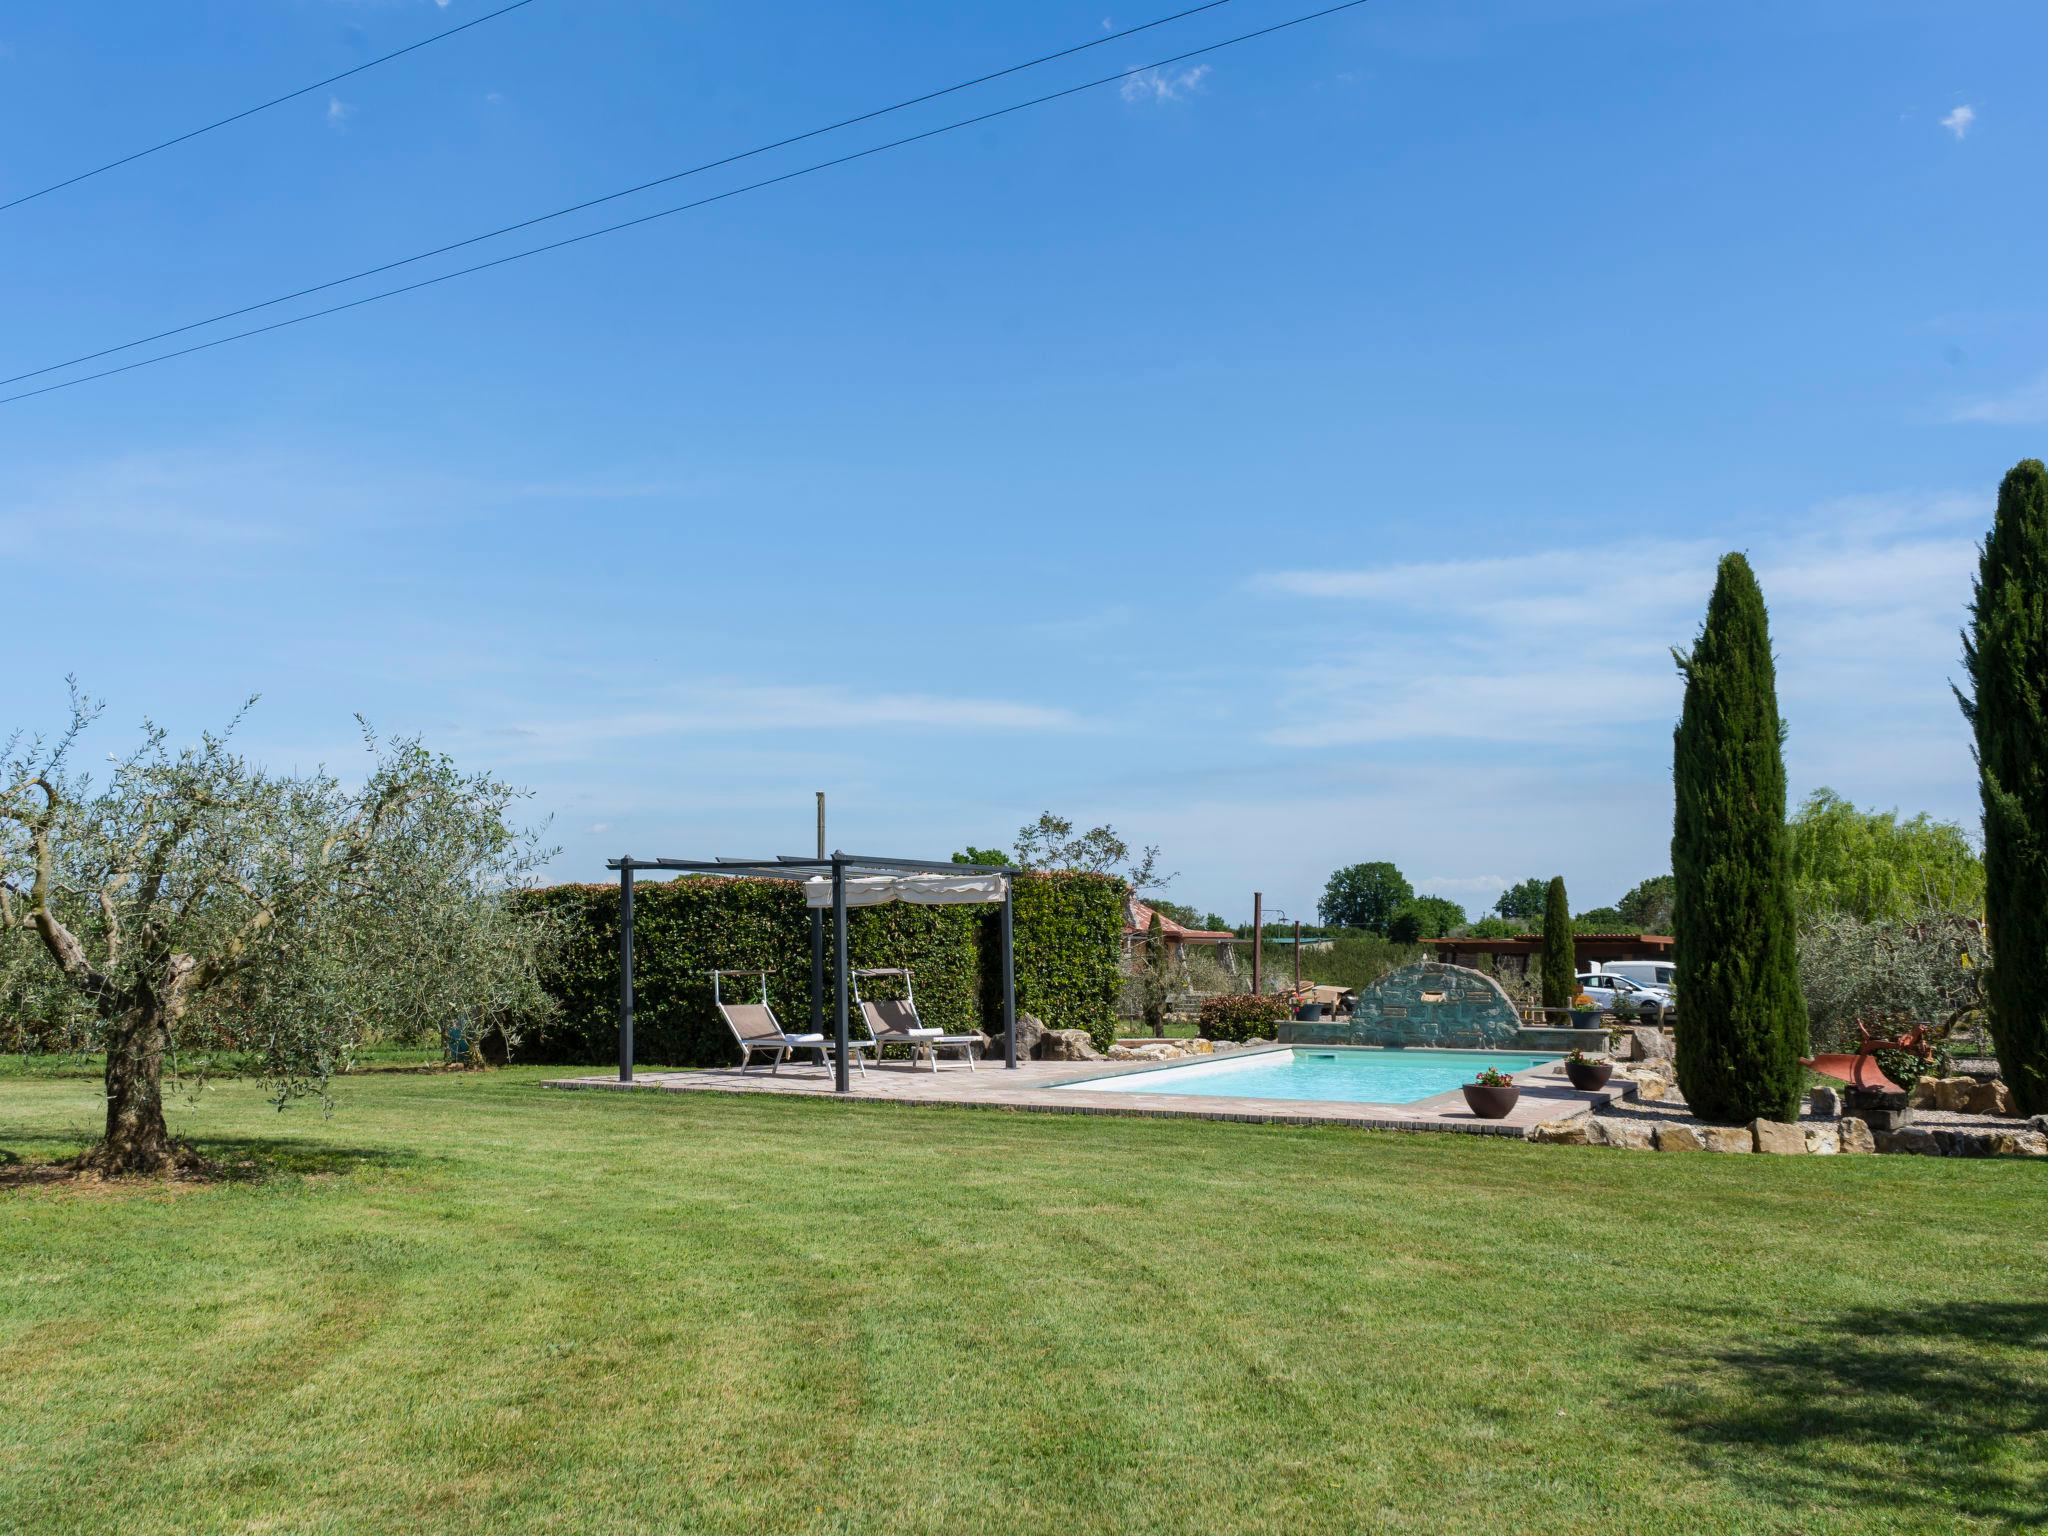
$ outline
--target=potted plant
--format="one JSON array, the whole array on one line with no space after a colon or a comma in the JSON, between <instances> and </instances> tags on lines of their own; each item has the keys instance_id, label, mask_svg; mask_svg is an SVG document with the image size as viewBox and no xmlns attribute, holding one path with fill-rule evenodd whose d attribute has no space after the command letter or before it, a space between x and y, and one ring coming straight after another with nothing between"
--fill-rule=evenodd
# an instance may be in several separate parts
<instances>
[{"instance_id":1,"label":"potted plant","mask_svg":"<svg viewBox=\"0 0 2048 1536\"><path fill-rule=\"evenodd\" d=\"M1572 999L1570 1010L1574 1027L1582 1029L1598 1028L1602 1011L1601 1007L1582 991Z\"/></svg>"},{"instance_id":2,"label":"potted plant","mask_svg":"<svg viewBox=\"0 0 2048 1536\"><path fill-rule=\"evenodd\" d=\"M1603 1088L1611 1078L1614 1068L1612 1061L1589 1059L1581 1050L1575 1049L1564 1059L1565 1072L1573 1087L1585 1092Z\"/></svg>"},{"instance_id":3,"label":"potted plant","mask_svg":"<svg viewBox=\"0 0 2048 1536\"><path fill-rule=\"evenodd\" d=\"M1486 1119L1502 1119L1511 1111L1519 1097L1519 1090L1509 1073L1488 1067L1480 1071L1473 1082L1463 1086L1462 1091L1469 1108L1476 1117Z\"/></svg>"}]
</instances>

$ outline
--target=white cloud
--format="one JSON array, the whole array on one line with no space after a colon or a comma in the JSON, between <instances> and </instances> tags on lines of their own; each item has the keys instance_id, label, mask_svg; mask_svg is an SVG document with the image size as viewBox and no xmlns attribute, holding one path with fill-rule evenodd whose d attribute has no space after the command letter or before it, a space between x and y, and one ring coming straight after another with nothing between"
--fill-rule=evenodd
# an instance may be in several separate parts
<instances>
[{"instance_id":1,"label":"white cloud","mask_svg":"<svg viewBox=\"0 0 2048 1536\"><path fill-rule=\"evenodd\" d=\"M612 824L608 822L595 822L585 828L585 835L601 835L612 831Z\"/></svg>"},{"instance_id":2,"label":"white cloud","mask_svg":"<svg viewBox=\"0 0 2048 1536\"><path fill-rule=\"evenodd\" d=\"M1966 104L1957 106L1947 115L1940 120L1940 125L1950 131L1956 139L1960 140L1966 136L1976 117L1975 109Z\"/></svg>"},{"instance_id":3,"label":"white cloud","mask_svg":"<svg viewBox=\"0 0 2048 1536\"><path fill-rule=\"evenodd\" d=\"M1126 103L1176 101L1198 90L1211 71L1206 62L1169 75L1155 69L1132 75L1123 82L1121 93Z\"/></svg>"},{"instance_id":4,"label":"white cloud","mask_svg":"<svg viewBox=\"0 0 2048 1536\"><path fill-rule=\"evenodd\" d=\"M1966 402L1951 413L1950 421L2016 425L2048 423L2048 371L2033 380L2003 393Z\"/></svg>"},{"instance_id":5,"label":"white cloud","mask_svg":"<svg viewBox=\"0 0 2048 1536\"><path fill-rule=\"evenodd\" d=\"M1633 751L1671 729L1683 691L1669 652L1695 634L1726 539L1640 538L1598 545L1355 570L1279 571L1254 579L1258 590L1341 605L1351 633L1372 638L1357 659L1302 669L1284 682L1265 739L1286 748L1321 749L1369 743L1490 743L1502 750ZM1851 498L1819 506L1804 517L1754 540L1748 552L1770 604L1781 701L1800 745L1826 746L1837 763L1886 752L1927 732L1943 754L1961 737L1948 692L1985 506L1971 497Z\"/></svg>"},{"instance_id":6,"label":"white cloud","mask_svg":"<svg viewBox=\"0 0 2048 1536\"><path fill-rule=\"evenodd\" d=\"M349 118L353 116L355 110L353 106L342 101L338 97L330 96L326 114L326 119L330 126L339 128L345 124Z\"/></svg>"}]
</instances>

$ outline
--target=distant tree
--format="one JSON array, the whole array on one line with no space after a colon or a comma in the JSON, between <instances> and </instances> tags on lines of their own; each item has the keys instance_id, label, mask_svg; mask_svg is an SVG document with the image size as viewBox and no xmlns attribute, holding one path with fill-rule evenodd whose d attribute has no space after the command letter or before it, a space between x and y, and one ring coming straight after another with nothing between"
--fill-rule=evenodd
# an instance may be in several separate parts
<instances>
[{"instance_id":1,"label":"distant tree","mask_svg":"<svg viewBox=\"0 0 2048 1536\"><path fill-rule=\"evenodd\" d=\"M1984 866L1963 827L1934 820L1924 813L1902 821L1895 812L1862 811L1828 788L1815 790L1788 823L1795 897L1800 913L1838 911L1866 920L1899 919L1933 910L1978 915L1982 911L1985 889Z\"/></svg>"},{"instance_id":2,"label":"distant tree","mask_svg":"<svg viewBox=\"0 0 2048 1536\"><path fill-rule=\"evenodd\" d=\"M1462 926L1461 935L1477 938L1517 938L1526 931L1526 924L1495 916L1485 916Z\"/></svg>"},{"instance_id":3,"label":"distant tree","mask_svg":"<svg viewBox=\"0 0 2048 1536\"><path fill-rule=\"evenodd\" d=\"M1673 876L1665 874L1642 881L1619 900L1617 909L1621 915L1620 930L1641 933L1670 934L1673 924L1673 905L1675 897L1675 881Z\"/></svg>"},{"instance_id":4,"label":"distant tree","mask_svg":"<svg viewBox=\"0 0 2048 1536\"><path fill-rule=\"evenodd\" d=\"M1556 876L1549 882L1546 893L1541 952L1541 982L1544 1007L1548 1009L1568 1008L1577 990L1574 932L1563 876Z\"/></svg>"},{"instance_id":5,"label":"distant tree","mask_svg":"<svg viewBox=\"0 0 2048 1536\"><path fill-rule=\"evenodd\" d=\"M1123 865L1122 876L1136 893L1168 885L1175 876L1158 872L1158 846L1145 847L1134 855L1129 845L1107 824L1076 834L1074 822L1048 812L1018 831L1014 862L1024 868L1045 871L1115 872Z\"/></svg>"},{"instance_id":6,"label":"distant tree","mask_svg":"<svg viewBox=\"0 0 2048 1536\"><path fill-rule=\"evenodd\" d=\"M1411 884L1391 862L1380 861L1356 864L1339 869L1330 876L1318 907L1319 918L1327 925L1386 935L1395 912L1414 895Z\"/></svg>"},{"instance_id":7,"label":"distant tree","mask_svg":"<svg viewBox=\"0 0 2048 1536\"><path fill-rule=\"evenodd\" d=\"M1390 920L1387 936L1398 943L1412 944L1424 939L1444 937L1464 924L1466 916L1462 906L1445 898L1433 896L1418 896L1402 904Z\"/></svg>"},{"instance_id":8,"label":"distant tree","mask_svg":"<svg viewBox=\"0 0 2048 1536\"><path fill-rule=\"evenodd\" d=\"M384 746L369 738L369 770L354 788L323 772L275 776L230 753L228 731L177 751L155 725L99 786L68 770L69 751L98 710L74 691L70 727L53 742L15 736L0 752L0 926L36 937L50 983L67 988L89 1014L105 1059L105 1133L80 1165L111 1175L155 1174L185 1159L170 1142L163 1110L164 1072L198 1039L252 1053L270 1078L276 1100L318 1093L371 1029L411 1039L466 1023L472 1039L548 1011L538 980L543 919L517 913L500 895L528 877L543 854L507 821L518 793L487 778L466 775L410 740Z\"/></svg>"},{"instance_id":9,"label":"distant tree","mask_svg":"<svg viewBox=\"0 0 2048 1536\"><path fill-rule=\"evenodd\" d=\"M1589 934L1631 932L1619 909L1615 907L1600 907L1578 914L1572 921L1577 932Z\"/></svg>"},{"instance_id":10,"label":"distant tree","mask_svg":"<svg viewBox=\"0 0 2048 1536\"><path fill-rule=\"evenodd\" d=\"M1539 877L1531 877L1503 891L1495 904L1494 910L1500 917L1532 926L1543 918L1547 896L1547 882Z\"/></svg>"},{"instance_id":11,"label":"distant tree","mask_svg":"<svg viewBox=\"0 0 2048 1536\"><path fill-rule=\"evenodd\" d=\"M1807 1041L1807 1018L1799 987L1795 921L1785 824L1785 773L1766 605L1750 566L1741 554L1723 557L1703 626L1690 655L1675 655L1685 680L1684 704L1674 740L1675 957L1680 1005L1676 1047L1676 1075L1689 1107L1711 1121L1796 1120L1806 1073L1799 1060Z\"/></svg>"},{"instance_id":12,"label":"distant tree","mask_svg":"<svg viewBox=\"0 0 2048 1536\"><path fill-rule=\"evenodd\" d=\"M979 848L971 846L952 855L952 862L960 864L973 864L1002 866L1012 864L1011 855L1001 850Z\"/></svg>"},{"instance_id":13,"label":"distant tree","mask_svg":"<svg viewBox=\"0 0 2048 1536\"><path fill-rule=\"evenodd\" d=\"M1166 1015L1170 994L1170 979L1168 971L1168 952L1161 915L1155 909L1150 919L1144 946L1144 961L1141 979L1141 1010L1145 1026L1155 1036L1163 1036Z\"/></svg>"},{"instance_id":14,"label":"distant tree","mask_svg":"<svg viewBox=\"0 0 2048 1536\"><path fill-rule=\"evenodd\" d=\"M2022 1113L2048 1113L2048 686L2048 470L2038 458L2016 464L2002 482L1992 529L1982 551L1964 653L1973 693L1958 696L1975 736L1985 835L1986 915L1994 962L1987 979L1990 1026L2002 1072Z\"/></svg>"}]
</instances>

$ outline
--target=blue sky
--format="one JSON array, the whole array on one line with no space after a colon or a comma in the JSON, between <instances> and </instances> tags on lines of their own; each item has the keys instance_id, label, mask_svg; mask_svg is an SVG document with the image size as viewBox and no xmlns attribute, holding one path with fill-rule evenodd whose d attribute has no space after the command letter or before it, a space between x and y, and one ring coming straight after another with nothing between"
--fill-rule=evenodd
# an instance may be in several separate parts
<instances>
[{"instance_id":1,"label":"blue sky","mask_svg":"<svg viewBox=\"0 0 2048 1536\"><path fill-rule=\"evenodd\" d=\"M1668 865L1672 645L1690 640L1720 551L1749 550L1772 602L1793 786L1975 822L1969 744L1950 695L1972 557L2003 469L2048 445L2045 10L2028 3L1385 3L1208 59L428 292L0 410L0 499L14 662L0 677L0 723L59 724L67 671L108 701L107 748L147 712L191 734L261 692L244 746L276 765L353 762L352 711L534 788L569 878L601 876L605 856L800 851L823 787L840 847L921 855L1001 841L1044 808L1163 846L1178 898L1244 917L1253 891L1306 918L1331 867L1377 857L1477 911L1511 879L1562 871L1583 908ZM645 179L1166 13L1098 6L540 3L233 128L0 215L1 372L21 371ZM217 0L189 6L13 0L0 20L0 200L490 9L482 0ZM1313 9L1236 0L1201 18L607 210L632 215Z\"/></svg>"}]
</instances>

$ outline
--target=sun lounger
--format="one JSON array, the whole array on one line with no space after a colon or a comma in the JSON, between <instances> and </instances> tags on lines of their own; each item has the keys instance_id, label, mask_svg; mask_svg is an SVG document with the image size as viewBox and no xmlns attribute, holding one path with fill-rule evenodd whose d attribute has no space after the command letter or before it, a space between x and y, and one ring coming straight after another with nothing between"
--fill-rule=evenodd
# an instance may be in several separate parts
<instances>
[{"instance_id":1,"label":"sun lounger","mask_svg":"<svg viewBox=\"0 0 2048 1536\"><path fill-rule=\"evenodd\" d=\"M941 1029L924 1026L915 1009L911 971L907 968L881 968L851 971L852 995L871 1038L861 1046L872 1045L879 1063L881 1046L898 1043L910 1048L914 1062L921 1054L929 1058L933 1073L938 1071L938 1046L958 1046L971 1071L975 1071L975 1052L984 1042L980 1034L947 1034ZM860 998L859 983L862 978L902 977L906 996L900 1000L873 1000Z\"/></svg>"},{"instance_id":2,"label":"sun lounger","mask_svg":"<svg viewBox=\"0 0 2048 1536\"><path fill-rule=\"evenodd\" d=\"M765 971L714 971L709 972L714 988L714 1004L743 1052L741 1069L744 1074L756 1054L774 1052L773 1074L793 1051L808 1050L814 1052L819 1066L825 1066L834 1043L831 1037L818 1033L791 1034L783 1029L768 1002ZM731 1002L722 998L721 981L724 976L754 975L760 978L760 1000L755 1003ZM866 1071L857 1048L852 1048L852 1059Z\"/></svg>"}]
</instances>

